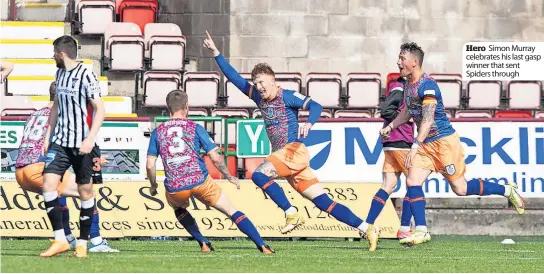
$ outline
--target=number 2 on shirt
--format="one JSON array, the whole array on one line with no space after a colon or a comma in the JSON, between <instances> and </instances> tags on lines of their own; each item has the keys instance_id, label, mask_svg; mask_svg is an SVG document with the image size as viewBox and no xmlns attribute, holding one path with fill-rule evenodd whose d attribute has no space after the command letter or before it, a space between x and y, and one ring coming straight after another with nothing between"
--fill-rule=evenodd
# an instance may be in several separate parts
<instances>
[{"instance_id":1,"label":"number 2 on shirt","mask_svg":"<svg viewBox=\"0 0 544 274\"><path fill-rule=\"evenodd\" d=\"M183 134L183 128L181 127L172 127L168 129L167 133L168 137L172 137L172 145L169 146L168 149L171 154L181 153L185 151L186 147L185 143L182 138Z\"/></svg>"}]
</instances>

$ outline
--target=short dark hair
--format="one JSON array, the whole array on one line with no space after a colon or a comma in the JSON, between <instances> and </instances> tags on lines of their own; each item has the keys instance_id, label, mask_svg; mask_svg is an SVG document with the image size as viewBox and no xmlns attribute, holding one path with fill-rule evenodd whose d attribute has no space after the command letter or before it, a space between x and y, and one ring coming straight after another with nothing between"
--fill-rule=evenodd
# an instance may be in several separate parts
<instances>
[{"instance_id":1,"label":"short dark hair","mask_svg":"<svg viewBox=\"0 0 544 274\"><path fill-rule=\"evenodd\" d=\"M260 63L256 65L255 66L252 71L251 75L253 80L258 76L256 75L263 74L275 76L275 74L271 67L266 63Z\"/></svg>"},{"instance_id":2,"label":"short dark hair","mask_svg":"<svg viewBox=\"0 0 544 274\"><path fill-rule=\"evenodd\" d=\"M55 52L60 53L64 53L71 59L76 59L77 57L77 50L78 52L77 44L76 40L70 36L66 35L65 35L58 38L53 42L54 50Z\"/></svg>"},{"instance_id":3,"label":"short dark hair","mask_svg":"<svg viewBox=\"0 0 544 274\"><path fill-rule=\"evenodd\" d=\"M421 47L416 44L415 42L410 42L412 43L406 43L402 44L400 48L402 53L402 51L407 51L414 55L419 62L419 66L421 67L423 63L424 56L424 52L421 48Z\"/></svg>"},{"instance_id":4,"label":"short dark hair","mask_svg":"<svg viewBox=\"0 0 544 274\"><path fill-rule=\"evenodd\" d=\"M173 90L168 94L166 98L166 102L168 110L172 113L176 112L185 108L185 107L188 103L188 97L187 93L182 90Z\"/></svg>"},{"instance_id":5,"label":"short dark hair","mask_svg":"<svg viewBox=\"0 0 544 274\"><path fill-rule=\"evenodd\" d=\"M49 89L50 101L54 101L56 94L56 83L54 80L51 84Z\"/></svg>"}]
</instances>

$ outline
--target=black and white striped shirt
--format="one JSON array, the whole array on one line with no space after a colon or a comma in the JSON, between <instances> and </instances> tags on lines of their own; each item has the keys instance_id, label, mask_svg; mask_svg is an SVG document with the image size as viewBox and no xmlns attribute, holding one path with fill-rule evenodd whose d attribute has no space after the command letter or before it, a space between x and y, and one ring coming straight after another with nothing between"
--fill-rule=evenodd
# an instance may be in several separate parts
<instances>
[{"instance_id":1,"label":"black and white striped shirt","mask_svg":"<svg viewBox=\"0 0 544 274\"><path fill-rule=\"evenodd\" d=\"M60 146L70 148L79 148L84 139L88 136L90 128L92 124L93 108L89 100L101 97L101 92L98 78L93 71L85 67L82 63L78 63L72 70L58 69L56 75L56 92L58 108L58 118L52 141Z\"/></svg>"}]
</instances>

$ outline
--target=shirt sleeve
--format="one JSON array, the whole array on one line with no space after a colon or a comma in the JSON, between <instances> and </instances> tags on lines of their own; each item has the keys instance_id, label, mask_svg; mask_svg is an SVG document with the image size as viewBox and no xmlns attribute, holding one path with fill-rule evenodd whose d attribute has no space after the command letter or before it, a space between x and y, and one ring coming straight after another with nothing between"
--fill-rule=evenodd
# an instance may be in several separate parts
<instances>
[{"instance_id":1,"label":"shirt sleeve","mask_svg":"<svg viewBox=\"0 0 544 274\"><path fill-rule=\"evenodd\" d=\"M440 97L441 99L441 93L439 88L436 82L434 81L426 81L419 87L418 91L418 95L422 100L423 104L436 102Z\"/></svg>"},{"instance_id":2,"label":"shirt sleeve","mask_svg":"<svg viewBox=\"0 0 544 274\"><path fill-rule=\"evenodd\" d=\"M236 87L257 104L260 104L261 97L259 93L255 90L255 86L251 84L238 73L227 61L222 54L219 54L215 59L219 67L227 79L231 81Z\"/></svg>"},{"instance_id":3,"label":"shirt sleeve","mask_svg":"<svg viewBox=\"0 0 544 274\"><path fill-rule=\"evenodd\" d=\"M98 78L96 75L93 71L88 70L84 73L83 78L83 82L85 94L92 100L95 99L102 97L101 90Z\"/></svg>"},{"instance_id":4,"label":"shirt sleeve","mask_svg":"<svg viewBox=\"0 0 544 274\"><path fill-rule=\"evenodd\" d=\"M196 128L196 135L202 149L207 153L211 152L212 151L217 148L217 146L206 130L205 131L204 127L197 123Z\"/></svg>"},{"instance_id":5,"label":"shirt sleeve","mask_svg":"<svg viewBox=\"0 0 544 274\"><path fill-rule=\"evenodd\" d=\"M309 102L310 102L311 98L302 94L301 93L289 90L285 90L283 95L283 99L285 103L286 106L301 109L306 110Z\"/></svg>"},{"instance_id":6,"label":"shirt sleeve","mask_svg":"<svg viewBox=\"0 0 544 274\"><path fill-rule=\"evenodd\" d=\"M152 133L150 138L149 143L147 154L148 156L157 157L159 156L160 150L160 149L157 136L157 131L155 128Z\"/></svg>"},{"instance_id":7,"label":"shirt sleeve","mask_svg":"<svg viewBox=\"0 0 544 274\"><path fill-rule=\"evenodd\" d=\"M395 119L399 112L398 109L402 103L404 99L404 95L403 90L402 88L398 89L392 89L387 97L383 103L381 107L381 118L385 119L386 120L391 121Z\"/></svg>"}]
</instances>

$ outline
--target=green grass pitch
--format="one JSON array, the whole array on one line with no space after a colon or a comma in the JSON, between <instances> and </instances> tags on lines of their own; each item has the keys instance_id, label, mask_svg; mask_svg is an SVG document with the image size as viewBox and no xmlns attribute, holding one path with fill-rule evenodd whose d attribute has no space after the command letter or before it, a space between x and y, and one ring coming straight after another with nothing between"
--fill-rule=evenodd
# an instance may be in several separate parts
<instances>
[{"instance_id":1,"label":"green grass pitch","mask_svg":"<svg viewBox=\"0 0 544 274\"><path fill-rule=\"evenodd\" d=\"M482 237L460 236L434 236L432 242L408 248L402 246L395 240L381 240L377 252L367 252L367 242L337 240L275 241L267 241L276 250L276 254L269 256L262 255L249 240L213 240L216 251L210 254L201 254L197 242L172 240L164 241L142 241L130 240L110 241L110 245L121 250L121 253L90 253L88 259L77 259L71 251L52 258L40 258L38 254L50 244L47 240L1 240L1 272L524 272L544 272L544 237ZM517 242L513 245L503 245L499 243L505 238L512 238Z\"/></svg>"}]
</instances>

